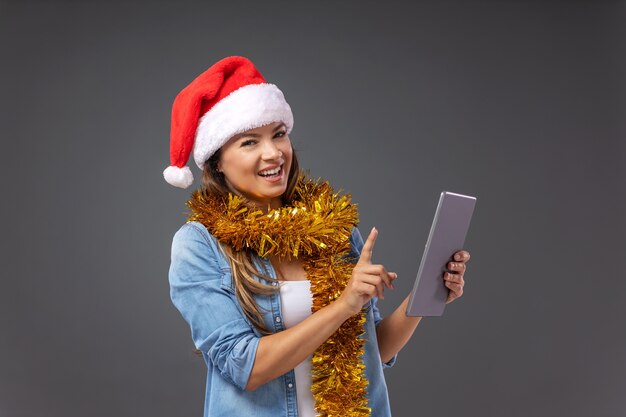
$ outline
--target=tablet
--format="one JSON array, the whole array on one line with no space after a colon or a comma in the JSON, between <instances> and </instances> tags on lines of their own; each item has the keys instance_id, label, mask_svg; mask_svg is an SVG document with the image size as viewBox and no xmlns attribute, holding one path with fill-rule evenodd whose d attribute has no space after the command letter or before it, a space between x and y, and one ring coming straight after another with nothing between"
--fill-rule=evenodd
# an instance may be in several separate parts
<instances>
[{"instance_id":1,"label":"tablet","mask_svg":"<svg viewBox=\"0 0 626 417\"><path fill-rule=\"evenodd\" d=\"M447 268L447 264L451 259L455 252L462 249L474 209L476 201L475 197L448 192L442 192L438 204L410 299L406 312L406 316L439 316L443 315L449 290L444 284L443 275Z\"/></svg>"}]
</instances>

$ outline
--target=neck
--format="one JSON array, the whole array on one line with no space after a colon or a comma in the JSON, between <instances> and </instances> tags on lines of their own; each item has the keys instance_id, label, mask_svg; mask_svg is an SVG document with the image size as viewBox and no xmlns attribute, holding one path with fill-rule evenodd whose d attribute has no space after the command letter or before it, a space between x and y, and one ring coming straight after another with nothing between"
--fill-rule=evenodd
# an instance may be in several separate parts
<instances>
[{"instance_id":1,"label":"neck","mask_svg":"<svg viewBox=\"0 0 626 417\"><path fill-rule=\"evenodd\" d=\"M260 199L251 198L243 194L233 187L226 178L226 182L231 193L236 195L240 197L246 201L252 206L266 213L271 210L279 208L283 206L282 200L282 196L271 198L259 200Z\"/></svg>"},{"instance_id":2,"label":"neck","mask_svg":"<svg viewBox=\"0 0 626 417\"><path fill-rule=\"evenodd\" d=\"M247 199L250 204L267 214L271 210L278 209L283 206L282 199L278 198L264 201L262 201Z\"/></svg>"}]
</instances>

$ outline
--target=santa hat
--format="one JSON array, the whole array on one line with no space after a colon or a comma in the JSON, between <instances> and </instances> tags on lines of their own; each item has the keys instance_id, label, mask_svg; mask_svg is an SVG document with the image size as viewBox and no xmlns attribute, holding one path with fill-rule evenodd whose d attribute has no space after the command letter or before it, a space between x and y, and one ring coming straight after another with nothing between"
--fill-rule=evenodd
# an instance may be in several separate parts
<instances>
[{"instance_id":1,"label":"santa hat","mask_svg":"<svg viewBox=\"0 0 626 417\"><path fill-rule=\"evenodd\" d=\"M163 173L165 180L172 185L186 189L193 181L193 176L187 164L191 151L198 168L203 169L206 161L234 135L275 122L284 122L288 134L293 129L293 116L291 110L282 93L275 85L266 83L264 78L249 59L235 56L223 59L201 74L179 93L175 99L172 110L170 141L170 165Z\"/></svg>"}]
</instances>

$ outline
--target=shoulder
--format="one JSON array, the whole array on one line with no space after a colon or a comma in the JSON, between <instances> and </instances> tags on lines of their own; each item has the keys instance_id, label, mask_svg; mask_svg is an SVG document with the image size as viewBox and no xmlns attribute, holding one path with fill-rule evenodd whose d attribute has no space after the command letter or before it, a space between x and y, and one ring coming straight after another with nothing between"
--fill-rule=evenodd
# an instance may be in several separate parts
<instances>
[{"instance_id":1,"label":"shoulder","mask_svg":"<svg viewBox=\"0 0 626 417\"><path fill-rule=\"evenodd\" d=\"M191 221L184 224L178 229L174 235L173 240L174 243L181 243L194 241L211 246L217 245L217 240L211 235L203 224L195 221Z\"/></svg>"},{"instance_id":2,"label":"shoulder","mask_svg":"<svg viewBox=\"0 0 626 417\"><path fill-rule=\"evenodd\" d=\"M202 239L208 242L213 238L208 231L205 226L200 223L195 221L191 221L184 224L180 227L174 235L174 240L185 240Z\"/></svg>"},{"instance_id":3,"label":"shoulder","mask_svg":"<svg viewBox=\"0 0 626 417\"><path fill-rule=\"evenodd\" d=\"M187 254L200 254L214 258L221 258L223 255L219 244L215 237L211 235L203 224L194 221L183 224L174 235L172 242L172 258Z\"/></svg>"},{"instance_id":4,"label":"shoulder","mask_svg":"<svg viewBox=\"0 0 626 417\"><path fill-rule=\"evenodd\" d=\"M364 244L362 237L358 228L354 227L352 230L350 238L351 251L350 252L350 258L354 259L355 261L359 259L361 252L362 248Z\"/></svg>"}]
</instances>

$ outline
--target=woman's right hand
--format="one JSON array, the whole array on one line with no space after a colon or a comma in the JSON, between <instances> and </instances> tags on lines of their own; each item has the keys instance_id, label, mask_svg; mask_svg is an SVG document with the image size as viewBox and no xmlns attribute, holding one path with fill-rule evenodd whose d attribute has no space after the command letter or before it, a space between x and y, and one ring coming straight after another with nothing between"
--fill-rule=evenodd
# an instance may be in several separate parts
<instances>
[{"instance_id":1,"label":"woman's right hand","mask_svg":"<svg viewBox=\"0 0 626 417\"><path fill-rule=\"evenodd\" d=\"M371 263L372 255L374 246L378 233L377 229L373 228L363 246L360 257L353 270L351 278L343 292L337 301L343 304L351 314L355 314L359 312L366 303L374 297L384 300L384 291L385 287L393 289L393 280L397 279L397 274L393 272L388 272L383 265Z\"/></svg>"}]
</instances>

